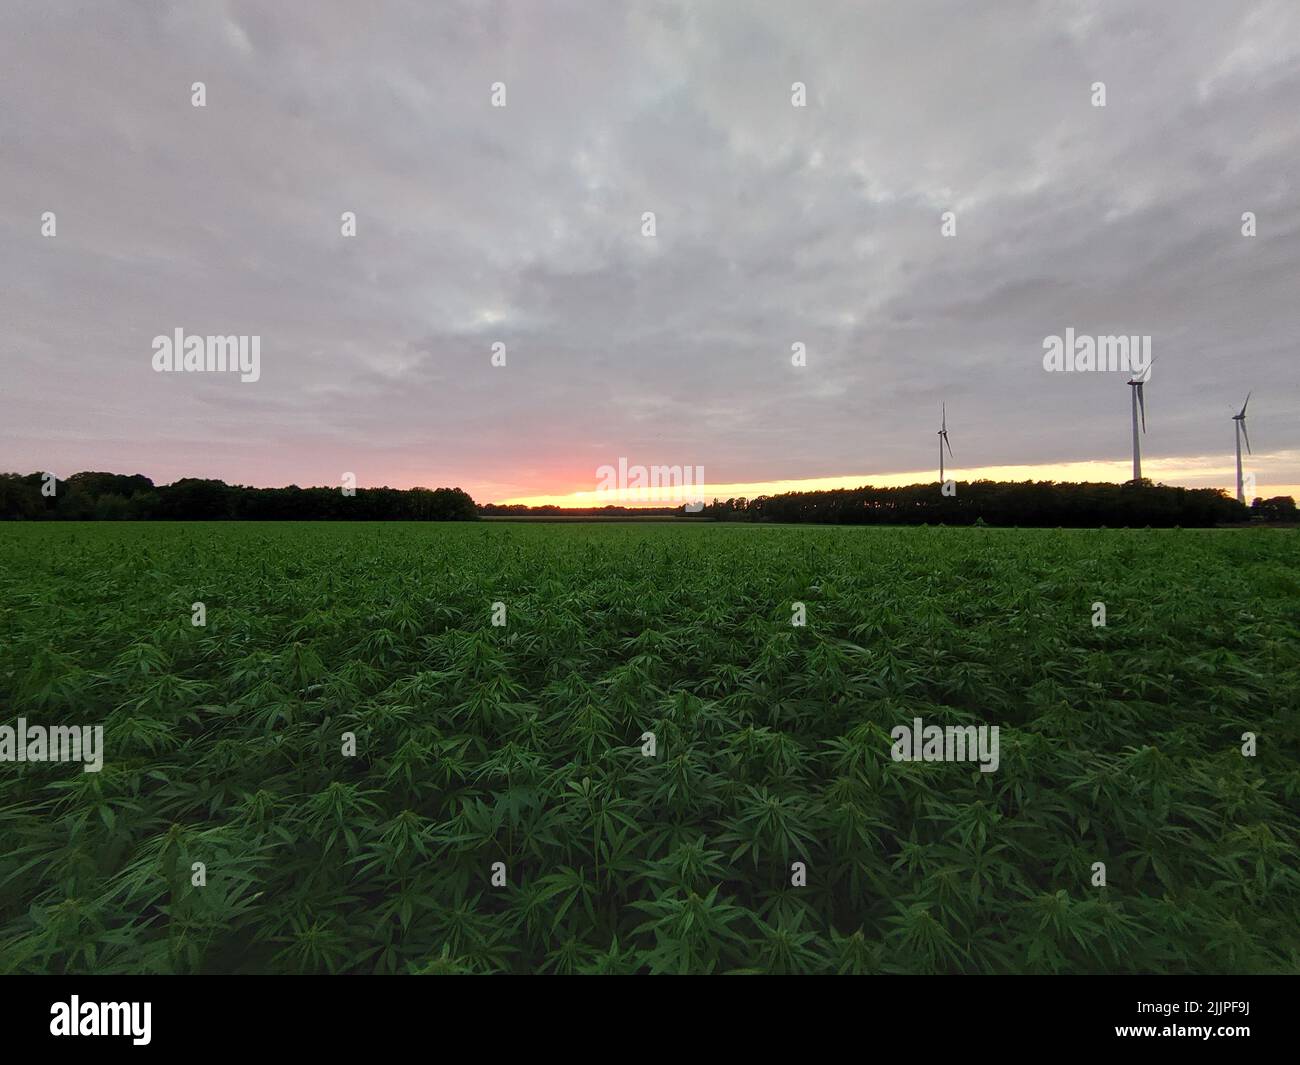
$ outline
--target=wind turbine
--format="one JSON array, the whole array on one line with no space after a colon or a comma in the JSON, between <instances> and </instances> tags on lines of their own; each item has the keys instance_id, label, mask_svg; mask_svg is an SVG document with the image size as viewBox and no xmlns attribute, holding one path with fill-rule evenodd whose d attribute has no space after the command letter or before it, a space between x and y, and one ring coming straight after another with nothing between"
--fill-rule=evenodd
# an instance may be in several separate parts
<instances>
[{"instance_id":1,"label":"wind turbine","mask_svg":"<svg viewBox=\"0 0 1300 1065\"><path fill-rule=\"evenodd\" d=\"M1145 412L1143 388L1149 379L1151 365L1150 362L1145 370L1127 382L1131 388L1132 412L1133 477L1134 482L1141 481L1141 463L1139 429L1139 408L1141 408L1141 423L1142 433L1145 434Z\"/></svg>"},{"instance_id":2,"label":"wind turbine","mask_svg":"<svg viewBox=\"0 0 1300 1065\"><path fill-rule=\"evenodd\" d=\"M1240 412L1234 416L1236 444L1236 485L1238 502L1245 504L1243 481L1241 446L1243 437L1245 438L1247 452L1251 453L1248 435L1246 428L1246 410L1252 393L1248 392L1246 399Z\"/></svg>"},{"instance_id":3,"label":"wind turbine","mask_svg":"<svg viewBox=\"0 0 1300 1065\"><path fill-rule=\"evenodd\" d=\"M948 438L946 427L946 402L942 407L942 417L941 428L937 434L940 438L939 443L939 478L941 485L944 481L944 446L947 445L949 456L953 456Z\"/></svg>"}]
</instances>

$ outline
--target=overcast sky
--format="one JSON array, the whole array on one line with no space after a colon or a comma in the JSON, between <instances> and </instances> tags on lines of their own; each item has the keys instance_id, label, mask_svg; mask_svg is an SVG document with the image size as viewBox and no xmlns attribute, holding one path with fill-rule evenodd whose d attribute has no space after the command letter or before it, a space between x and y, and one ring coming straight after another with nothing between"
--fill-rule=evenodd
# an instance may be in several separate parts
<instances>
[{"instance_id":1,"label":"overcast sky","mask_svg":"<svg viewBox=\"0 0 1300 1065\"><path fill-rule=\"evenodd\" d=\"M1122 375L1045 373L1042 343L1050 333L1151 334L1154 354L1144 447L1156 470L1187 470L1229 488L1234 413L1252 388L1249 424L1261 492L1300 485L1300 6L1298 2L804 2L209 3L5 1L0 15L0 469L141 472L161 483L189 474L262 485L335 483L350 470L362 485L461 485L482 502L594 488L596 466L618 462L702 465L711 484L844 476L855 481L932 469L941 402L946 402L956 469L1129 460L1129 393ZM151 339L180 327L190 334L259 334L262 377L153 372ZM341 212L356 212L357 236L340 235ZM941 236L942 212L956 212L956 237ZM807 84L807 107L791 106L793 82ZM490 365L493 342L506 343L507 366ZM807 366L791 366L793 342L807 344ZM1256 212L1258 236L1242 236L1244 211ZM193 82L206 84L206 107L192 107ZM42 236L44 211L56 213L57 236ZM492 83L505 83L506 107L492 107ZM1093 107L1093 82L1105 82L1106 107ZM655 212L656 236L642 236L645 211Z\"/></svg>"}]
</instances>

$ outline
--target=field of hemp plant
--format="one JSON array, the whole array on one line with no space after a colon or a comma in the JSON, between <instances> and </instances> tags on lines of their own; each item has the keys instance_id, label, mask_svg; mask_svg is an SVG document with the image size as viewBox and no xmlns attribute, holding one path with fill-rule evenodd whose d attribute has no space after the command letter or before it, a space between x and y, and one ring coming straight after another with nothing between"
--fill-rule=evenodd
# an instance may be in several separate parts
<instances>
[{"instance_id":1,"label":"field of hemp plant","mask_svg":"<svg viewBox=\"0 0 1300 1065\"><path fill-rule=\"evenodd\" d=\"M686 525L68 523L8 525L0 552L0 719L10 756L0 768L0 971L85 973L307 972L814 973L1296 972L1300 967L1300 539L1295 531L892 529ZM68 725L103 728L97 765L42 761L38 737Z\"/></svg>"}]
</instances>

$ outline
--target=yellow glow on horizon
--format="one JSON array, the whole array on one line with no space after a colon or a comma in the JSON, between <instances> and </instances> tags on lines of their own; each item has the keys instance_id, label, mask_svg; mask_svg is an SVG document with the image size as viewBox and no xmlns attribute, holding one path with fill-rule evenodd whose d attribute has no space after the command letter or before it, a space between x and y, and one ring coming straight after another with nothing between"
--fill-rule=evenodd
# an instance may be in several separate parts
<instances>
[{"instance_id":1,"label":"yellow glow on horizon","mask_svg":"<svg viewBox=\"0 0 1300 1065\"><path fill-rule=\"evenodd\" d=\"M499 501L503 505L578 507L624 506L629 507L678 506L687 494L694 499L752 498L798 491L815 491L863 487L895 487L938 482L937 469L892 473L853 474L825 477L755 482L708 482L689 490L670 488L618 491L579 490L567 493L517 496ZM1087 460L1074 462L955 468L944 471L958 482L979 480L1125 483L1131 476L1131 462ZM1235 495L1235 464L1217 455L1143 459L1143 476L1158 483L1195 488L1216 487ZM1255 495L1265 497L1290 495L1300 500L1300 451L1288 451L1253 456L1246 468L1256 476Z\"/></svg>"}]
</instances>

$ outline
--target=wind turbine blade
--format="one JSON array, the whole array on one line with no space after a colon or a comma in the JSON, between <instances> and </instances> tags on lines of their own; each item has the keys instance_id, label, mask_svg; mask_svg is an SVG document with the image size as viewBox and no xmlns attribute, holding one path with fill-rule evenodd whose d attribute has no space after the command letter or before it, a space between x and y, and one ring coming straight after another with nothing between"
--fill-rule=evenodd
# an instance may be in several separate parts
<instances>
[{"instance_id":1,"label":"wind turbine blade","mask_svg":"<svg viewBox=\"0 0 1300 1065\"><path fill-rule=\"evenodd\" d=\"M946 431L946 403L942 405L942 419L941 426L942 430Z\"/></svg>"},{"instance_id":2,"label":"wind turbine blade","mask_svg":"<svg viewBox=\"0 0 1300 1065\"><path fill-rule=\"evenodd\" d=\"M1141 416L1142 430L1145 434L1145 418L1144 395L1144 389L1143 382L1139 382L1135 385Z\"/></svg>"},{"instance_id":3,"label":"wind turbine blade","mask_svg":"<svg viewBox=\"0 0 1300 1065\"><path fill-rule=\"evenodd\" d=\"M948 449L950 457L953 457L953 455L946 431L941 435L943 435L943 440Z\"/></svg>"},{"instance_id":4,"label":"wind turbine blade","mask_svg":"<svg viewBox=\"0 0 1300 1065\"><path fill-rule=\"evenodd\" d=\"M1244 418L1249 401L1253 392L1248 392L1248 396L1247 396L1240 413L1239 417Z\"/></svg>"},{"instance_id":5,"label":"wind turbine blade","mask_svg":"<svg viewBox=\"0 0 1300 1065\"><path fill-rule=\"evenodd\" d=\"M1248 453L1252 454L1248 434L1246 427L1246 423L1243 417L1240 422L1242 432L1245 440Z\"/></svg>"}]
</instances>

